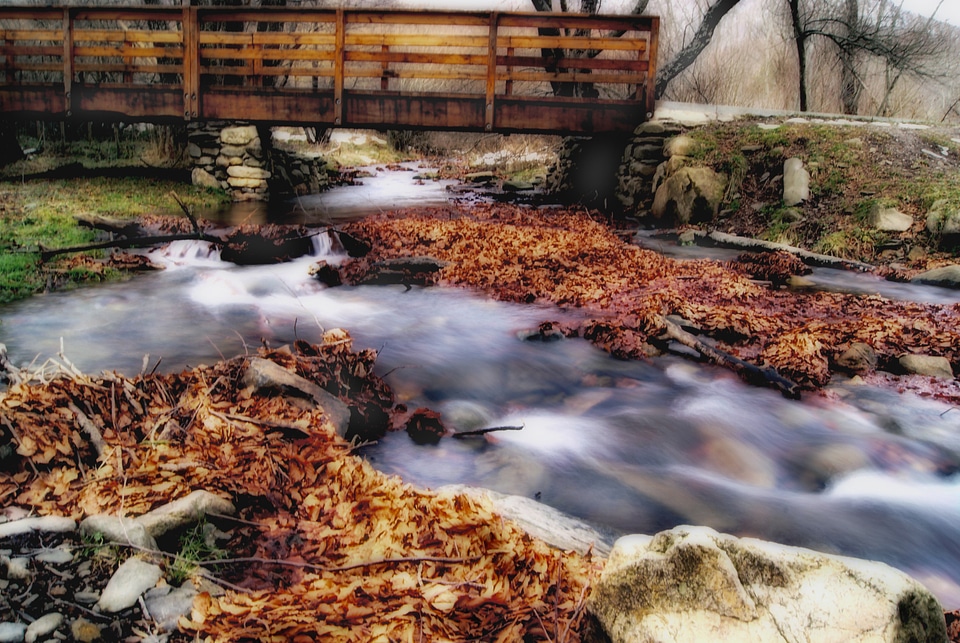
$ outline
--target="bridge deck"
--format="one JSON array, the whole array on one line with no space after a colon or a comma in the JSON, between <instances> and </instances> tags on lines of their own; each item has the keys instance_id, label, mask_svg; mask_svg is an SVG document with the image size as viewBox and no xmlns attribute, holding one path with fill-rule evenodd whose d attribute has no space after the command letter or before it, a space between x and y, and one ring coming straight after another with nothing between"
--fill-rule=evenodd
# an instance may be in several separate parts
<instances>
[{"instance_id":1,"label":"bridge deck","mask_svg":"<svg viewBox=\"0 0 960 643\"><path fill-rule=\"evenodd\" d=\"M251 9L188 7L4 7L0 7L0 113L6 118L149 121L194 120L241 120L269 123L393 129L420 128L476 131L585 133L628 131L653 114L658 18L637 16L596 16L536 13L487 13L264 8Z\"/></svg>"}]
</instances>

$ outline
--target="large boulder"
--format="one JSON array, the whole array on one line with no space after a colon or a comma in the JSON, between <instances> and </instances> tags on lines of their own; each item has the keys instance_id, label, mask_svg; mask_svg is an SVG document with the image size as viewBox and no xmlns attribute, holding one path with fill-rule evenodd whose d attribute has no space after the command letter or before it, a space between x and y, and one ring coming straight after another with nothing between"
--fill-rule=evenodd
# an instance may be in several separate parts
<instances>
[{"instance_id":1,"label":"large boulder","mask_svg":"<svg viewBox=\"0 0 960 643\"><path fill-rule=\"evenodd\" d=\"M675 222L680 225L684 224L711 221L717 215L726 187L726 177L707 167L683 167L667 178L657 189L651 212L654 218L666 222Z\"/></svg>"},{"instance_id":2,"label":"large boulder","mask_svg":"<svg viewBox=\"0 0 960 643\"><path fill-rule=\"evenodd\" d=\"M813 551L724 535L708 528L683 526L654 536L628 536L617 541L588 605L613 643L636 643L650 641L709 641L713 643L772 643L789 641L882 642L924 641L942 643L947 638L943 609L929 591L907 575L884 564L817 553Z\"/></svg>"},{"instance_id":3,"label":"large boulder","mask_svg":"<svg viewBox=\"0 0 960 643\"><path fill-rule=\"evenodd\" d=\"M918 274L911 279L912 282L952 288L960 288L960 265L948 265Z\"/></svg>"}]
</instances>

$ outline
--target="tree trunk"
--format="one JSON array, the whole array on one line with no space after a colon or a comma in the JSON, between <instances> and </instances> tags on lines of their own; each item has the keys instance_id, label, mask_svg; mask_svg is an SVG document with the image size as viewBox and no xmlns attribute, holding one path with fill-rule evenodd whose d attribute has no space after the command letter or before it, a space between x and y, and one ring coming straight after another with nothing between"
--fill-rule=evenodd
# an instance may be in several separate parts
<instances>
[{"instance_id":1,"label":"tree trunk","mask_svg":"<svg viewBox=\"0 0 960 643\"><path fill-rule=\"evenodd\" d=\"M710 43L717 26L726 14L738 4L739 0L716 0L707 10L699 27L691 42L684 47L670 62L660 68L657 74L655 86L655 95L657 99L662 98L668 84L690 66Z\"/></svg>"},{"instance_id":2,"label":"tree trunk","mask_svg":"<svg viewBox=\"0 0 960 643\"><path fill-rule=\"evenodd\" d=\"M853 44L859 32L859 0L845 0L845 7L843 23L845 32L845 43L840 46L841 78L841 97L842 113L847 114L857 114L859 110L859 99L861 91L861 85L857 73L857 49Z\"/></svg>"},{"instance_id":3,"label":"tree trunk","mask_svg":"<svg viewBox=\"0 0 960 643\"><path fill-rule=\"evenodd\" d=\"M790 14L798 60L798 74L799 108L801 112L807 112L809 108L808 102L806 68L807 63L806 54L806 42L807 36L804 30L801 22L800 9L799 4L800 0L788 0Z\"/></svg>"}]
</instances>

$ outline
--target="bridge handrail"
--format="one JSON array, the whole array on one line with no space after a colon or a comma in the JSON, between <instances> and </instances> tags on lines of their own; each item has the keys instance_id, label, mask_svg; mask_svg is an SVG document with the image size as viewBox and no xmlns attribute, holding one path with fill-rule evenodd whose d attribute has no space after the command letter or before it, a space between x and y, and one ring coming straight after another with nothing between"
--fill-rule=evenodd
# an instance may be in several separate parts
<instances>
[{"instance_id":1,"label":"bridge handrail","mask_svg":"<svg viewBox=\"0 0 960 643\"><path fill-rule=\"evenodd\" d=\"M269 106L297 111L284 94L314 95L318 121L340 126L379 117L373 96L386 100L396 95L423 103L392 106L403 110L453 108L457 98L483 99L482 123L474 113L450 116L450 128L500 129L499 116L519 126L533 118L517 106L526 101L587 106L628 106L650 115L654 110L654 82L659 21L657 17L504 12L478 12L303 8L4 6L0 8L0 113L77 115L81 112L110 112L111 100L129 118L189 120L216 117L230 94L237 101L234 111L249 107L252 120L270 119ZM440 102L429 97L444 96L450 100ZM303 115L293 112L282 121Z\"/></svg>"}]
</instances>

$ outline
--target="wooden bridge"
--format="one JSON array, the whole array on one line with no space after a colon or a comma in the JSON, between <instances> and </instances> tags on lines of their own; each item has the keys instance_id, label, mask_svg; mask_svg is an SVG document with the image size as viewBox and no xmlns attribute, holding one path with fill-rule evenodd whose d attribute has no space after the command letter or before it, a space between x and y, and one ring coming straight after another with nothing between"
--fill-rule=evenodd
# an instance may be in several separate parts
<instances>
[{"instance_id":1,"label":"wooden bridge","mask_svg":"<svg viewBox=\"0 0 960 643\"><path fill-rule=\"evenodd\" d=\"M508 132L596 133L629 131L652 115L659 18L636 16L597 16L539 13L481 13L289 8L152 7L0 7L0 118L147 122L237 120L277 124L388 129L436 129Z\"/></svg>"}]
</instances>

